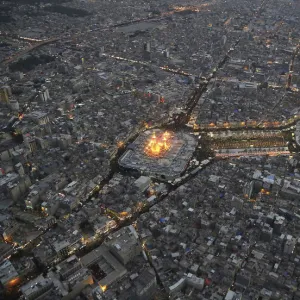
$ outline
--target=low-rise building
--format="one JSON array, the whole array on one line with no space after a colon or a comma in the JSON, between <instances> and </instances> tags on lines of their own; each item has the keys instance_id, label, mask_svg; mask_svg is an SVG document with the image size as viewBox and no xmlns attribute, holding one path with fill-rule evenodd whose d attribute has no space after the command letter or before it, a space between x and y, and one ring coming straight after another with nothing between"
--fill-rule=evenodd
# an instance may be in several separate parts
<instances>
[{"instance_id":1,"label":"low-rise building","mask_svg":"<svg viewBox=\"0 0 300 300\"><path fill-rule=\"evenodd\" d=\"M60 275L61 279L64 280L82 268L82 265L79 259L74 255L72 255L72 256L62 262L58 265L56 266L57 270Z\"/></svg>"},{"instance_id":2,"label":"low-rise building","mask_svg":"<svg viewBox=\"0 0 300 300\"><path fill-rule=\"evenodd\" d=\"M2 242L1 244L0 242L0 262L1 262L5 259L9 257L13 252L14 250L12 245L7 243Z\"/></svg>"},{"instance_id":3,"label":"low-rise building","mask_svg":"<svg viewBox=\"0 0 300 300\"><path fill-rule=\"evenodd\" d=\"M108 246L103 245L90 252L81 258L82 265L92 270L93 275L97 279L100 286L105 287L110 286L114 282L124 276L128 272L125 268L110 252Z\"/></svg>"},{"instance_id":4,"label":"low-rise building","mask_svg":"<svg viewBox=\"0 0 300 300\"><path fill-rule=\"evenodd\" d=\"M49 293L50 293L54 286L53 282L48 278L45 278L41 275L27 283L20 288L21 292L26 300L45 299L42 297L44 297Z\"/></svg>"},{"instance_id":5,"label":"low-rise building","mask_svg":"<svg viewBox=\"0 0 300 300\"><path fill-rule=\"evenodd\" d=\"M1 284L3 287L12 286L19 280L19 274L9 260L5 260L0 266L0 280Z\"/></svg>"}]
</instances>

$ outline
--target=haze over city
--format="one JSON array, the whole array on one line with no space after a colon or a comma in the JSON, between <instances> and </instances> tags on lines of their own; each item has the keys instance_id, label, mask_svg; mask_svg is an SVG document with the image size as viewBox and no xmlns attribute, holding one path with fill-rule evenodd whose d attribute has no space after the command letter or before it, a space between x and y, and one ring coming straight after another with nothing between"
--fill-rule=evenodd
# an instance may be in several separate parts
<instances>
[{"instance_id":1,"label":"haze over city","mask_svg":"<svg viewBox=\"0 0 300 300\"><path fill-rule=\"evenodd\" d=\"M165 300L300 300L300 94L300 0L189 0L185 1L87 0L5 0L0 2L0 300Z\"/></svg>"}]
</instances>

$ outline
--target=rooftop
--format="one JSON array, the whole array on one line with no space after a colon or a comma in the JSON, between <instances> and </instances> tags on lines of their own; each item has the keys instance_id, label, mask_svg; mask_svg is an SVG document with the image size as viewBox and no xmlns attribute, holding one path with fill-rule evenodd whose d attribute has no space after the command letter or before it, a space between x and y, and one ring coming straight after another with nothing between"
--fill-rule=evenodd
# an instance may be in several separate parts
<instances>
[{"instance_id":1,"label":"rooftop","mask_svg":"<svg viewBox=\"0 0 300 300\"><path fill-rule=\"evenodd\" d=\"M131 224L130 226L122 228L109 236L109 240L105 243L110 246L115 248L117 251L121 251L125 253L132 251L132 245L135 245L138 241L138 237L136 232L133 226Z\"/></svg>"},{"instance_id":2,"label":"rooftop","mask_svg":"<svg viewBox=\"0 0 300 300\"><path fill-rule=\"evenodd\" d=\"M99 267L107 275L98 282L102 286L106 286L110 285L115 281L125 275L127 271L123 266L109 251L109 247L102 245L81 258L82 264L87 267L90 267L96 263Z\"/></svg>"},{"instance_id":3,"label":"rooftop","mask_svg":"<svg viewBox=\"0 0 300 300\"><path fill-rule=\"evenodd\" d=\"M1 264L0 267L0 283L1 281L2 285L6 285L7 283L12 281L16 279L17 276L18 278L18 273L15 269L14 267L9 260L7 260Z\"/></svg>"},{"instance_id":4,"label":"rooftop","mask_svg":"<svg viewBox=\"0 0 300 300\"><path fill-rule=\"evenodd\" d=\"M49 287L53 284L51 280L47 278L45 278L41 275L39 275L39 276L32 280L27 283L21 287L21 291L25 297L29 297L30 295L47 286L49 286Z\"/></svg>"},{"instance_id":5,"label":"rooftop","mask_svg":"<svg viewBox=\"0 0 300 300\"><path fill-rule=\"evenodd\" d=\"M62 262L57 266L57 268L62 275L64 273L73 267L78 264L80 264L80 260L74 255L71 256Z\"/></svg>"}]
</instances>

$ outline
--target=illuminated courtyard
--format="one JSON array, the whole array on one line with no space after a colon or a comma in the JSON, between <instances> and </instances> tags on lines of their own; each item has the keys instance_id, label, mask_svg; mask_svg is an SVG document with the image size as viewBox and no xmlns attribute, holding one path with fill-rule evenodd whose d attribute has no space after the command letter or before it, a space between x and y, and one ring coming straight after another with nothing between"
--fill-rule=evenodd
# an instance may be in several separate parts
<instances>
[{"instance_id":1,"label":"illuminated courtyard","mask_svg":"<svg viewBox=\"0 0 300 300\"><path fill-rule=\"evenodd\" d=\"M163 131L158 129L146 131L139 135L135 141L127 147L126 151L119 160L119 165L124 168L138 171L142 174L165 180L172 180L181 176L184 172L192 156L197 144L193 136L182 132Z\"/></svg>"},{"instance_id":2,"label":"illuminated courtyard","mask_svg":"<svg viewBox=\"0 0 300 300\"><path fill-rule=\"evenodd\" d=\"M171 141L172 137L171 133L167 132L161 133L160 136L157 136L157 133L154 131L151 137L146 143L144 151L145 151L146 155L150 156L151 157L163 157L170 148L171 146Z\"/></svg>"}]
</instances>

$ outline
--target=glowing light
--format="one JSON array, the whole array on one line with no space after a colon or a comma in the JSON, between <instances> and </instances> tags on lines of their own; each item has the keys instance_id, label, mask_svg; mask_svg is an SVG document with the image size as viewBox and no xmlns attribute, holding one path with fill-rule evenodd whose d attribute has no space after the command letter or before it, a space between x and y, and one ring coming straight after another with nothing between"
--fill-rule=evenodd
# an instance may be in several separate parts
<instances>
[{"instance_id":1,"label":"glowing light","mask_svg":"<svg viewBox=\"0 0 300 300\"><path fill-rule=\"evenodd\" d=\"M199 130L199 128L200 128L198 124L193 124L193 129L195 130Z\"/></svg>"},{"instance_id":2,"label":"glowing light","mask_svg":"<svg viewBox=\"0 0 300 300\"><path fill-rule=\"evenodd\" d=\"M22 113L18 113L18 119L21 120L24 118L24 114Z\"/></svg>"},{"instance_id":3,"label":"glowing light","mask_svg":"<svg viewBox=\"0 0 300 300\"><path fill-rule=\"evenodd\" d=\"M160 136L158 138L154 132L150 139L145 148L145 151L147 155L152 156L160 156L170 149L171 145L170 140L171 135L169 132L165 132Z\"/></svg>"},{"instance_id":4,"label":"glowing light","mask_svg":"<svg viewBox=\"0 0 300 300\"><path fill-rule=\"evenodd\" d=\"M17 276L17 278L15 278L9 281L8 285L10 286L14 286L20 282L20 280Z\"/></svg>"},{"instance_id":5,"label":"glowing light","mask_svg":"<svg viewBox=\"0 0 300 300\"><path fill-rule=\"evenodd\" d=\"M12 236L5 236L4 239L5 242L8 243L13 243Z\"/></svg>"},{"instance_id":6,"label":"glowing light","mask_svg":"<svg viewBox=\"0 0 300 300\"><path fill-rule=\"evenodd\" d=\"M106 285L102 286L100 285L101 290L104 292L107 290L107 286Z\"/></svg>"},{"instance_id":7,"label":"glowing light","mask_svg":"<svg viewBox=\"0 0 300 300\"><path fill-rule=\"evenodd\" d=\"M118 214L122 217L127 217L128 216L128 212L121 212Z\"/></svg>"},{"instance_id":8,"label":"glowing light","mask_svg":"<svg viewBox=\"0 0 300 300\"><path fill-rule=\"evenodd\" d=\"M120 141L117 143L118 148L122 148L124 146L124 142Z\"/></svg>"}]
</instances>

